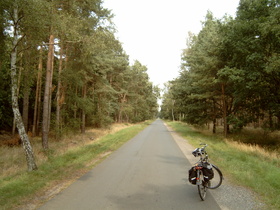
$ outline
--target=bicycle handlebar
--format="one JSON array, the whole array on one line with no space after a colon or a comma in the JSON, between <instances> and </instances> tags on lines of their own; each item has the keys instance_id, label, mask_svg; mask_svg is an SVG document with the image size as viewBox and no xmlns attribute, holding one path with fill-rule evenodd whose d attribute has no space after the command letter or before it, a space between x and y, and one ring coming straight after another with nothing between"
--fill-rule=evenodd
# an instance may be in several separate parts
<instances>
[{"instance_id":1,"label":"bicycle handlebar","mask_svg":"<svg viewBox=\"0 0 280 210\"><path fill-rule=\"evenodd\" d=\"M199 144L201 145L205 145L204 146L200 148L196 148L192 153L195 157L203 155L207 155L207 153L205 149L208 145L204 143Z\"/></svg>"}]
</instances>

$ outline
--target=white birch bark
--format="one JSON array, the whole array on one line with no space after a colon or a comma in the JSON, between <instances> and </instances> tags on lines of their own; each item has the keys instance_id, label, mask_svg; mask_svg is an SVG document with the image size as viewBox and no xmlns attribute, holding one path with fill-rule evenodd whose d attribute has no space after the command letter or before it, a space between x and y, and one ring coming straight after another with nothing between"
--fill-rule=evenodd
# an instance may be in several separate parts
<instances>
[{"instance_id":1,"label":"white birch bark","mask_svg":"<svg viewBox=\"0 0 280 210\"><path fill-rule=\"evenodd\" d=\"M18 35L17 31L18 17L18 9L16 5L14 8L14 27L13 48L11 54L11 80L12 88L11 86L12 94L12 107L16 124L22 143L24 149L27 162L28 170L29 171L36 170L37 168L34 157L32 148L27 134L26 133L22 119L19 109L18 103L17 86L17 67L16 65L17 55Z\"/></svg>"}]
</instances>

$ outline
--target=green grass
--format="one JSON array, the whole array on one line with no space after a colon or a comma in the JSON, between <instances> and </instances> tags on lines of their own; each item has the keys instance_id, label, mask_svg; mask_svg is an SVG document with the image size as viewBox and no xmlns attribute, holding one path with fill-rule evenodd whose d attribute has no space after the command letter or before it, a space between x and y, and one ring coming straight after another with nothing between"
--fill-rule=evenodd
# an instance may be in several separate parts
<instances>
[{"instance_id":1,"label":"green grass","mask_svg":"<svg viewBox=\"0 0 280 210\"><path fill-rule=\"evenodd\" d=\"M254 147L238 143L225 140L221 136L206 134L196 130L186 124L178 122L168 122L166 123L190 142L193 146L198 147L200 143L207 143L208 145L207 150L212 162L218 165L226 176L230 177L233 182L248 187L261 196L263 201L270 206L270 209L280 209L280 165L279 154L270 156L258 147Z\"/></svg>"},{"instance_id":2,"label":"green grass","mask_svg":"<svg viewBox=\"0 0 280 210\"><path fill-rule=\"evenodd\" d=\"M121 130L113 134L109 134L101 138L98 142L83 146L69 151L62 155L54 155L52 151L48 153L48 160L40 165L39 166L38 170L30 172L22 172L0 179L0 209L12 209L20 205L23 201L31 198L41 190L49 186L51 183L58 182L69 179L82 170L87 171L91 169L102 156L101 155L117 149L126 142L132 138L146 127L149 123L141 123Z\"/></svg>"}]
</instances>

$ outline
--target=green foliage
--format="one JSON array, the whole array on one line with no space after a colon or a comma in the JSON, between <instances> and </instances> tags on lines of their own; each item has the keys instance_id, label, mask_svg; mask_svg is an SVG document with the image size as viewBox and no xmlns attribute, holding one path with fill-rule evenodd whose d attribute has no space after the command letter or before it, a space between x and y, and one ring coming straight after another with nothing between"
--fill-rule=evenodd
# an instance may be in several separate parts
<instances>
[{"instance_id":1,"label":"green foliage","mask_svg":"<svg viewBox=\"0 0 280 210\"><path fill-rule=\"evenodd\" d=\"M126 55L119 40L115 36L115 29L113 25L111 11L103 7L101 0L70 1L56 0L51 1L39 0L26 0L12 1L2 0L0 4L0 66L1 70L0 87L0 110L1 128L10 129L13 121L12 109L10 101L9 54L11 50L11 45L9 41L12 37L11 33L13 8L17 5L19 10L19 21L17 25L20 38L18 45L18 59L17 63L19 79L19 104L22 111L24 93L29 93L28 125L32 125L35 105L38 76L39 57L42 56L42 64L43 62L40 91L40 101L42 105L44 90L46 62L48 54L48 40L51 33L55 36L55 49L51 112L51 130L61 133L68 133L69 129L76 129L83 125L82 116L85 115L85 126L92 126L105 127L116 121L138 122L155 117L157 113L157 98L159 98L159 90L150 83L146 67L137 61L134 65L129 66L128 54ZM57 100L58 96L60 105L59 127L55 127L57 118L56 119ZM60 83L60 95L57 95L59 81ZM40 46L44 49L41 56L39 50ZM38 112L39 117L42 121L42 112ZM60 49L63 53L60 59ZM62 72L57 73L60 67Z\"/></svg>"},{"instance_id":2,"label":"green foliage","mask_svg":"<svg viewBox=\"0 0 280 210\"><path fill-rule=\"evenodd\" d=\"M235 19L226 16L221 19L215 19L212 14L208 12L202 29L197 35L189 34L187 46L182 55L182 68L180 76L176 79L170 82L171 86L168 91L164 96L161 115L168 119L172 119L171 114L172 110L175 119L182 119L191 124L200 124L211 123L215 124L217 120L222 118L225 125L224 130L231 128L235 131L239 131L248 124L261 121L269 130L280 129L279 96L280 95L279 88L280 81L279 66L280 45L279 26L279 1L275 0L241 0L237 11L237 15Z\"/></svg>"}]
</instances>

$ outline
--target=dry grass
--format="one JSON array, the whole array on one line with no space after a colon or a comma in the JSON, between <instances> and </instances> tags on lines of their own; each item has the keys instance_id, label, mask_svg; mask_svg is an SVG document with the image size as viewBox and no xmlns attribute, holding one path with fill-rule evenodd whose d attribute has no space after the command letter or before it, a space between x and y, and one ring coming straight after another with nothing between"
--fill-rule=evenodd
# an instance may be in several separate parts
<instances>
[{"instance_id":1,"label":"dry grass","mask_svg":"<svg viewBox=\"0 0 280 210\"><path fill-rule=\"evenodd\" d=\"M218 125L217 129L217 133L215 134L212 133L212 124L208 127L192 127L193 130L210 137L224 139L227 145L229 145L238 150L261 157L268 161L273 162L278 166L280 166L280 131L266 132L262 128L245 127L241 132L237 133L230 134L226 140L223 136L223 127Z\"/></svg>"},{"instance_id":2,"label":"dry grass","mask_svg":"<svg viewBox=\"0 0 280 210\"><path fill-rule=\"evenodd\" d=\"M280 156L279 152L277 151L271 151L264 148L258 145L248 144L240 142L230 140L226 139L227 144L228 144L237 149L242 151L247 152L254 153L262 156L270 160L279 160Z\"/></svg>"},{"instance_id":3,"label":"dry grass","mask_svg":"<svg viewBox=\"0 0 280 210\"><path fill-rule=\"evenodd\" d=\"M202 142L209 144L208 150L211 158L220 167L227 179L229 179L235 183L247 187L258 195L260 195L260 199L268 205L268 209L280 209L280 202L279 198L280 190L280 166L279 137L277 140L277 132L269 133L265 133L259 129L251 129L245 130L242 134L228 135L231 137L225 140L222 135L213 134L204 128L199 128L193 129L193 127L179 122L171 122L170 124L174 130L178 132L192 144L197 146ZM275 144L270 147L266 146L270 142ZM256 144L256 140L261 141L257 143L267 143L265 144ZM264 137L262 134L268 135Z\"/></svg>"},{"instance_id":4,"label":"dry grass","mask_svg":"<svg viewBox=\"0 0 280 210\"><path fill-rule=\"evenodd\" d=\"M244 143L249 145L249 147L255 147L251 145L257 145L266 150L272 151L280 153L280 131L276 131L270 132L264 130L260 128L248 127L244 127L240 132L232 133L228 134L228 138L233 141L240 142ZM205 135L212 136L214 135L223 138L223 127L221 126L217 126L216 129L216 134L212 134L212 125L208 125L208 127L204 126L200 127L194 127L194 129L201 133Z\"/></svg>"},{"instance_id":5,"label":"dry grass","mask_svg":"<svg viewBox=\"0 0 280 210\"><path fill-rule=\"evenodd\" d=\"M57 154L63 154L68 151L84 145L90 144L95 142L99 140L99 138L108 134L114 133L120 130L132 126L129 124L113 124L110 128L106 129L98 129L92 128L87 130L85 134L69 135L64 137L60 140L49 139L49 154L43 151L41 144L41 138L39 137L34 138L30 138L36 161L36 163L38 166L47 160L49 155L55 156ZM0 147L0 178L11 176L15 174L25 172L27 169L26 161L24 151L21 145L19 146L10 147L8 146L4 146Z\"/></svg>"}]
</instances>

